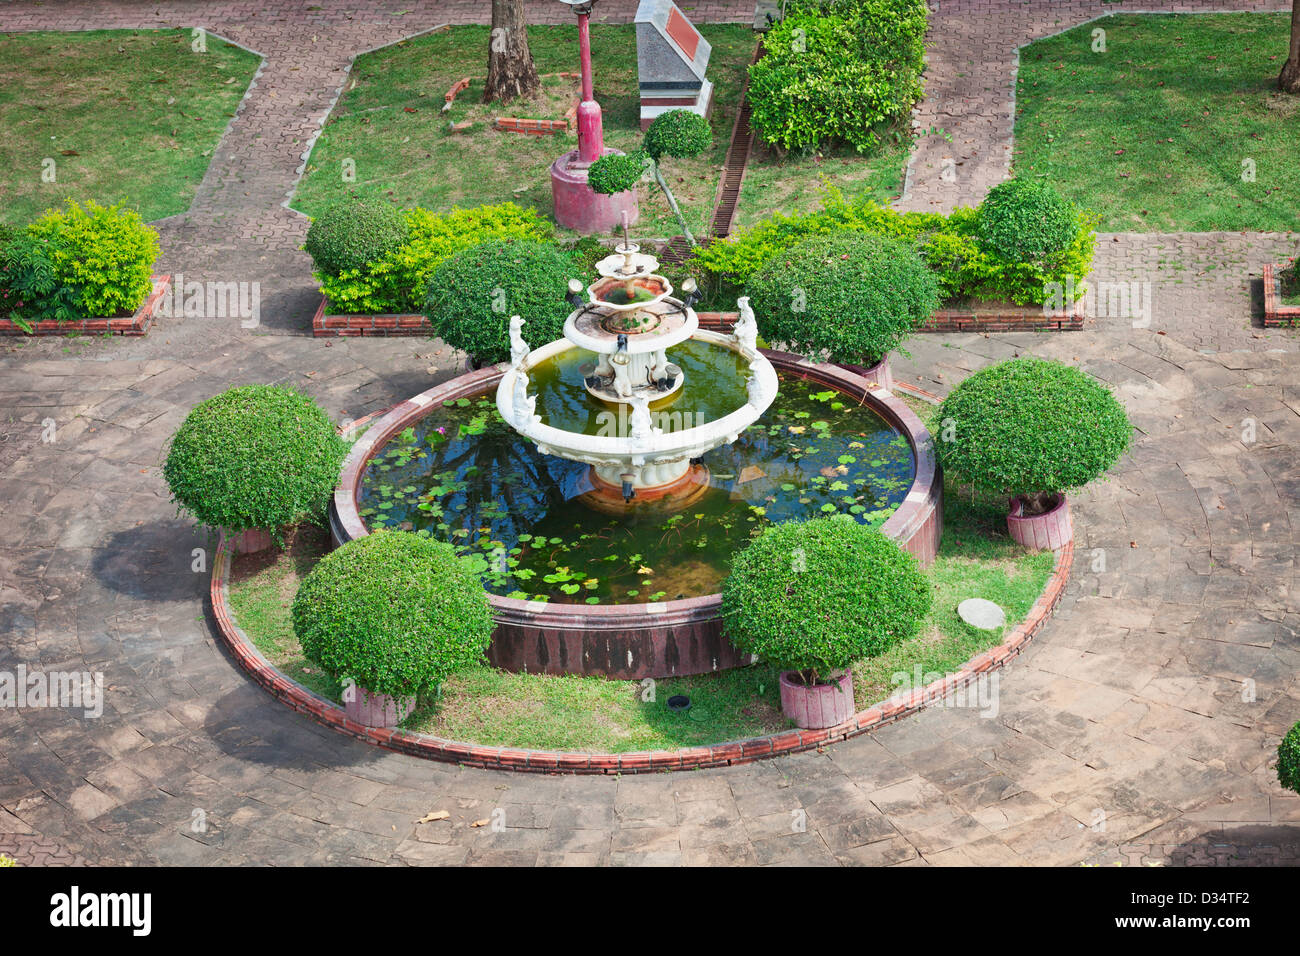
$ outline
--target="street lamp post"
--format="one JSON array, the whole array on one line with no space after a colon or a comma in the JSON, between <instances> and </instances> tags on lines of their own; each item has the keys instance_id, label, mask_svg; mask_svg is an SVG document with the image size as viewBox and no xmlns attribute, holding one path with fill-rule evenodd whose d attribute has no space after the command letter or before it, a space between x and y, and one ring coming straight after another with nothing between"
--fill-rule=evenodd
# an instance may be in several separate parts
<instances>
[{"instance_id":1,"label":"street lamp post","mask_svg":"<svg viewBox=\"0 0 1300 956\"><path fill-rule=\"evenodd\" d=\"M625 222L634 224L639 216L635 189L612 195L602 195L594 192L587 183L587 170L602 155L618 151L604 148L602 110L595 99L590 40L590 16L596 0L559 0L574 10L578 18L581 83L581 100L576 113L578 148L558 158L551 166L551 173L555 219L560 225L585 234L604 233Z\"/></svg>"}]
</instances>

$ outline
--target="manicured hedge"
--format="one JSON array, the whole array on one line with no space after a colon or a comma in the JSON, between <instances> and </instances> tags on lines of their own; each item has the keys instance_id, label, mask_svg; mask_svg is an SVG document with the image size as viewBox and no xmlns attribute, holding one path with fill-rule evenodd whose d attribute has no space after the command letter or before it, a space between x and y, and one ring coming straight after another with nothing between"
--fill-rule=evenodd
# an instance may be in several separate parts
<instances>
[{"instance_id":1,"label":"manicured hedge","mask_svg":"<svg viewBox=\"0 0 1300 956\"><path fill-rule=\"evenodd\" d=\"M1082 295L1083 281L1091 270L1095 239L1096 216L1076 210L1072 236L1064 250L1038 259L1008 259L986 245L980 234L981 209L959 208L948 214L894 211L868 200L849 204L833 189L827 191L823 210L791 216L778 213L723 240L698 249L688 264L713 288L715 299L733 299L753 275L779 254L809 237L844 232L864 232L896 238L910 244L935 273L945 303L968 299L995 301L1007 300L1020 304L1041 304L1049 300L1052 282L1063 288L1071 277Z\"/></svg>"},{"instance_id":2,"label":"manicured hedge","mask_svg":"<svg viewBox=\"0 0 1300 956\"><path fill-rule=\"evenodd\" d=\"M986 248L1007 261L1024 262L1045 261L1061 255L1069 248L1077 229L1077 212L1072 204L1047 184L1038 181L1013 179L998 184L991 189L980 206L977 225L980 240Z\"/></svg>"},{"instance_id":3,"label":"manicured hedge","mask_svg":"<svg viewBox=\"0 0 1300 956\"><path fill-rule=\"evenodd\" d=\"M324 411L310 398L286 387L265 385L235 387L194 407L173 437L162 470L174 500L203 524L235 532L259 528L278 535L282 527L307 519L322 521L348 447Z\"/></svg>"},{"instance_id":4,"label":"manicured hedge","mask_svg":"<svg viewBox=\"0 0 1300 956\"><path fill-rule=\"evenodd\" d=\"M347 200L333 205L309 226L304 247L320 271L335 276L350 270L359 270L392 252L407 240L408 224L401 211L391 204L381 201Z\"/></svg>"},{"instance_id":5,"label":"manicured hedge","mask_svg":"<svg viewBox=\"0 0 1300 956\"><path fill-rule=\"evenodd\" d=\"M786 16L764 36L765 56L749 68L752 123L761 141L786 149L808 149L842 141L861 151L878 147L882 127L905 116L923 91L921 79L928 14L925 0L792 0L786 7Z\"/></svg>"},{"instance_id":6,"label":"manicured hedge","mask_svg":"<svg viewBox=\"0 0 1300 956\"><path fill-rule=\"evenodd\" d=\"M350 679L365 690L406 700L432 691L454 671L482 663L494 628L488 600L478 576L449 544L406 532L383 530L349 542L320 560L302 582L291 608L293 627L305 655L338 680Z\"/></svg>"},{"instance_id":7,"label":"manicured hedge","mask_svg":"<svg viewBox=\"0 0 1300 956\"><path fill-rule=\"evenodd\" d=\"M552 244L525 240L491 240L457 252L440 263L430 274L424 310L436 334L451 346L464 351L482 365L504 361L510 357L509 318L517 313L526 319L525 338L536 347L560 338L571 307L566 300L567 282L574 275L573 258Z\"/></svg>"},{"instance_id":8,"label":"manicured hedge","mask_svg":"<svg viewBox=\"0 0 1300 956\"><path fill-rule=\"evenodd\" d=\"M83 206L70 199L62 210L51 210L18 232L13 233L0 251L0 267L3 271L6 315L25 327L38 320L67 321L132 314L152 291L152 269L160 251L157 232L145 223L136 211L117 205L105 207L91 200Z\"/></svg>"},{"instance_id":9,"label":"manicured hedge","mask_svg":"<svg viewBox=\"0 0 1300 956\"><path fill-rule=\"evenodd\" d=\"M1277 772L1279 781L1284 788L1300 793L1300 722L1297 722L1282 739L1278 749Z\"/></svg>"},{"instance_id":10,"label":"manicured hedge","mask_svg":"<svg viewBox=\"0 0 1300 956\"><path fill-rule=\"evenodd\" d=\"M775 257L745 286L753 309L762 319L762 332L769 341L779 342L801 354L847 364L873 365L920 326L939 305L938 285L932 273L912 250L895 239L860 233L843 233L831 236L810 238Z\"/></svg>"},{"instance_id":11,"label":"manicured hedge","mask_svg":"<svg viewBox=\"0 0 1300 956\"><path fill-rule=\"evenodd\" d=\"M369 258L341 270L329 269L339 261L332 256L317 260L314 274L334 311L344 313L418 313L423 309L429 274L444 260L456 252L491 239L521 239L548 241L553 237L553 227L533 210L509 203L436 213L418 208L401 214L404 239ZM344 211L360 202L339 206Z\"/></svg>"},{"instance_id":12,"label":"manicured hedge","mask_svg":"<svg viewBox=\"0 0 1300 956\"><path fill-rule=\"evenodd\" d=\"M858 659L880 655L891 647L917 635L932 603L931 586L912 556L879 531L860 524L846 515L770 526L736 555L722 590L722 618L726 636L744 652L754 654L780 669L811 672L824 679Z\"/></svg>"},{"instance_id":13,"label":"manicured hedge","mask_svg":"<svg viewBox=\"0 0 1300 956\"><path fill-rule=\"evenodd\" d=\"M1122 405L1105 386L1084 372L1061 363L1026 357L1003 362L975 373L953 389L937 409L933 420L937 425L937 453L944 470L978 487L1013 495L1066 492L1088 484L1113 466L1130 444L1133 428Z\"/></svg>"}]
</instances>

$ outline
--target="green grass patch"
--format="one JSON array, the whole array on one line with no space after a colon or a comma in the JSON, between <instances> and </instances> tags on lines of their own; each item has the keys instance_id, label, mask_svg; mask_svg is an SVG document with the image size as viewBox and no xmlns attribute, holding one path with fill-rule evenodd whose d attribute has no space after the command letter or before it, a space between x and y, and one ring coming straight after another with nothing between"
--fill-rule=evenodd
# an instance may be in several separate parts
<instances>
[{"instance_id":1,"label":"green grass patch","mask_svg":"<svg viewBox=\"0 0 1300 956\"><path fill-rule=\"evenodd\" d=\"M885 206L901 195L905 168L911 151L911 141L905 125L900 125L897 139L893 133L882 134L882 145L875 152L859 154L850 147L838 147L810 153L790 153L782 157L756 143L746 169L733 228L748 226L768 217L775 210L790 215L815 211L822 207L826 186L834 186L850 203L873 200Z\"/></svg>"},{"instance_id":2,"label":"green grass patch","mask_svg":"<svg viewBox=\"0 0 1300 956\"><path fill-rule=\"evenodd\" d=\"M145 220L155 220L187 210L218 142L259 64L259 57L208 34L205 53L194 52L189 30L129 31L113 30L72 33L46 32L0 34L0 128L0 159L6 201L0 208L0 221L13 225L24 224L67 199L94 200L106 205L121 201L138 210ZM54 181L47 181L52 160Z\"/></svg>"},{"instance_id":3,"label":"green grass patch","mask_svg":"<svg viewBox=\"0 0 1300 956\"><path fill-rule=\"evenodd\" d=\"M781 715L776 671L762 664L713 674L656 681L651 700L640 682L510 673L486 667L460 673L447 682L437 700L424 702L406 724L411 729L451 739L527 748L615 752L679 748L777 732L792 725ZM966 597L984 597L1004 607L1010 628L1024 618L1044 587L1053 566L1052 553L1026 553L1007 538L1004 505L999 499L972 497L968 489L946 488L945 530L938 558L928 573L934 583L936 604L920 636L878 658L854 664L856 706L863 710L898 690L895 675L942 675L956 670L964 661L1001 641L1003 634L974 631L958 619L955 606ZM299 581L329 545L326 533L305 526L292 538L286 551L237 557L230 586L231 605L239 625L275 666L312 690L337 702L342 687L304 659L292 631L290 608ZM670 713L665 702L676 693L690 695L693 707L685 713Z\"/></svg>"},{"instance_id":4,"label":"green grass patch","mask_svg":"<svg viewBox=\"0 0 1300 956\"><path fill-rule=\"evenodd\" d=\"M500 115L534 119L561 118L568 105L564 85L549 80L536 101L486 105L480 103L490 34L487 26L459 26L386 47L357 59L338 104L317 141L292 206L313 217L345 196L384 198L405 208L420 206L437 212L510 200L551 217L552 207L549 167L558 156L576 147L576 133L536 136L492 130L491 119ZM751 29L736 25L700 25L701 34L714 46L709 71L716 88L712 117L714 148L697 158L665 161L665 173L693 230L703 232L711 218L721 168L737 110L743 73L758 40ZM602 107L605 145L627 152L639 147L641 139L635 29L631 26L593 25L591 30L596 96ZM539 74L578 70L577 26L533 26L528 29L529 43ZM639 236L674 236L679 230L660 192L641 184ZM466 76L475 80L446 113L441 111L447 89ZM345 182L341 174L345 159L355 162L355 182ZM473 121L473 128L453 135L451 122Z\"/></svg>"},{"instance_id":5,"label":"green grass patch","mask_svg":"<svg viewBox=\"0 0 1300 956\"><path fill-rule=\"evenodd\" d=\"M1101 215L1103 231L1282 231L1296 229L1300 199L1300 177L1296 173L1297 144L1300 140L1300 98L1278 92L1275 81L1287 54L1288 14L1115 15L1031 44L1020 52L1014 163L1017 176L1048 178L1069 198ZM1093 30L1105 30L1105 52L1093 52Z\"/></svg>"}]
</instances>

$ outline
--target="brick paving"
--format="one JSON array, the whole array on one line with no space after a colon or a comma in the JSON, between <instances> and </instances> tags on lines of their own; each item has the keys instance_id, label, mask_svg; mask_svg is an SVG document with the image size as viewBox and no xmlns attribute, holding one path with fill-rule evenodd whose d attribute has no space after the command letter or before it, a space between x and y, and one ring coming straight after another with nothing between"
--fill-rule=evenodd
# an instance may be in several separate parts
<instances>
[{"instance_id":1,"label":"brick paving","mask_svg":"<svg viewBox=\"0 0 1300 956\"><path fill-rule=\"evenodd\" d=\"M918 336L896 374L939 393L985 364L1022 353L1072 360L1117 388L1141 431L1136 447L1111 478L1077 496L1075 569L1060 609L1025 655L1002 675L998 715L941 707L825 751L714 771L613 779L510 775L434 764L363 746L290 713L250 683L215 645L202 608L206 574L193 572L194 551L212 542L174 512L158 469L166 439L196 401L237 382L288 382L306 389L339 418L373 412L453 374L454 358L441 344L410 339L314 340L303 334L315 305L300 217L283 207L310 139L357 52L439 24L481 18L483 3L391 4L315 4L19 3L0 6L0 30L203 24L264 54L268 61L187 214L164 222L164 268L189 277L262 282L262 328L245 332L236 319L161 319L146 339L2 342L0 350L0 668L102 672L107 693L103 717L55 708L0 709L0 850L28 865L65 862L182 863L836 864L851 865L1037 864L1222 865L1295 862L1300 798L1280 790L1270 765L1279 735L1300 717L1300 623L1294 593L1300 523L1300 361L1294 332L1258 329L1252 277L1290 246L1282 236L1101 236L1095 279L1151 282L1155 310L1144 328L1125 316L1098 316L1081 332ZM1117 7L1090 3L942 3L934 19L929 124L949 127L971 178L944 194L936 143L918 153L909 200L918 209L975 201L1000 177L1009 122L1010 53L1020 41ZM752 3L700 4L693 15L749 22ZM529 7L535 23L569 14L542 1ZM636 5L605 0L601 17L625 17ZM500 809L504 830L469 827ZM427 811L446 809L449 821L417 825Z\"/></svg>"}]
</instances>

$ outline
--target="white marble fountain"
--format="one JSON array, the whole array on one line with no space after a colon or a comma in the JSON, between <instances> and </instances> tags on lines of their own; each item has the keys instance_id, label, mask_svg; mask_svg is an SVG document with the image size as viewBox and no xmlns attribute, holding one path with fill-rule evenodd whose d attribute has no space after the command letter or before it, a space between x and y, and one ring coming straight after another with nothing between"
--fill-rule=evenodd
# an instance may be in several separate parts
<instances>
[{"instance_id":1,"label":"white marble fountain","mask_svg":"<svg viewBox=\"0 0 1300 956\"><path fill-rule=\"evenodd\" d=\"M747 298L738 299L741 317L731 335L702 330L692 305L696 297L691 279L684 283L685 301L673 298L670 282L656 273L659 261L625 240L613 254L596 264L600 277L584 290L579 280L570 280L569 301L576 306L565 322L564 337L532 350L523 338L524 320L518 315L511 318L511 361L497 389L497 406L505 421L544 453L590 464L593 492L609 501L662 498L686 486L707 486L708 473L696 460L709 450L733 441L765 412L778 394L776 370L757 347L757 324ZM717 419L685 429L666 431L656 426L650 409L672 403L683 388L684 371L670 360L668 349L692 339L731 350L741 356L749 368L746 403ZM536 397L529 394L529 371L574 349L583 350L595 359L580 367L590 399L618 411L616 434L583 434L546 425L536 413Z\"/></svg>"}]
</instances>

